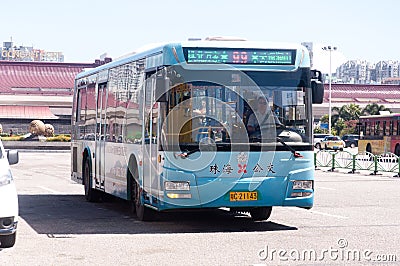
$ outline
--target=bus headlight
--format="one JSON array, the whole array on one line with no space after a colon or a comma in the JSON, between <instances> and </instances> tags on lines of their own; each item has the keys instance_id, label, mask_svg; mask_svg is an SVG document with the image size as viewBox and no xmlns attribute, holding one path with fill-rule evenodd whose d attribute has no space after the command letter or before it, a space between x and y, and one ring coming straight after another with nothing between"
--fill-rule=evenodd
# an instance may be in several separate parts
<instances>
[{"instance_id":1,"label":"bus headlight","mask_svg":"<svg viewBox=\"0 0 400 266\"><path fill-rule=\"evenodd\" d=\"M313 181L311 180L295 180L293 181L292 182L292 187L294 190L297 189L312 189L313 187Z\"/></svg>"},{"instance_id":2,"label":"bus headlight","mask_svg":"<svg viewBox=\"0 0 400 266\"><path fill-rule=\"evenodd\" d=\"M165 190L179 190L188 191L190 190L190 186L189 182L185 181L184 182L180 181L165 181L164 186L165 186Z\"/></svg>"}]
</instances>

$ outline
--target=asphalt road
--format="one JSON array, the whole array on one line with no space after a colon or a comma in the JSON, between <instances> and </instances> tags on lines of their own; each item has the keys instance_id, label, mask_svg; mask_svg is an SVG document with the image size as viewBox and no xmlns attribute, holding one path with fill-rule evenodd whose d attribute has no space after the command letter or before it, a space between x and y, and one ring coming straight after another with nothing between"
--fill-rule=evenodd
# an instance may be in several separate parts
<instances>
[{"instance_id":1,"label":"asphalt road","mask_svg":"<svg viewBox=\"0 0 400 266\"><path fill-rule=\"evenodd\" d=\"M394 178L389 174L370 177L369 172L354 174L343 172L329 172L323 169L317 170L315 186L316 193L314 209L308 209L275 207L268 222L252 222L247 215L235 215L223 210L203 212L173 213L162 214L158 222L139 222L129 211L128 205L114 198L100 204L84 202L83 187L70 181L70 153L46 153L20 152L20 164L12 166L19 194L20 218L16 247L0 250L0 265L208 265L301 264L309 265L322 264L377 264L375 262L396 264L400 263L400 178Z\"/></svg>"}]
</instances>

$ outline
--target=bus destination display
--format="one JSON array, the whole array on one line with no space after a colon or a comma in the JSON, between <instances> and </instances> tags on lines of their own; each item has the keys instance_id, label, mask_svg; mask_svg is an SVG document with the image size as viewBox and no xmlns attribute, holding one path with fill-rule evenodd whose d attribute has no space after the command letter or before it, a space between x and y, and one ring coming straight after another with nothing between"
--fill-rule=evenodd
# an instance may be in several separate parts
<instances>
[{"instance_id":1,"label":"bus destination display","mask_svg":"<svg viewBox=\"0 0 400 266\"><path fill-rule=\"evenodd\" d=\"M278 49L246 49L202 48L184 48L184 55L187 63L192 64L246 64L269 65L294 65L295 59L295 54L296 50Z\"/></svg>"}]
</instances>

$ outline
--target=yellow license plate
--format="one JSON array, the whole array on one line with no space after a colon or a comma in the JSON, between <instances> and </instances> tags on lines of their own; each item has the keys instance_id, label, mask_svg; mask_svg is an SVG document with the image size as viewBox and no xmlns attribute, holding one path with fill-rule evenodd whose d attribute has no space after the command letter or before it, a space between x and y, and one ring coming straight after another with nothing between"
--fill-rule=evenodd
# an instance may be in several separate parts
<instances>
[{"instance_id":1,"label":"yellow license plate","mask_svg":"<svg viewBox=\"0 0 400 266\"><path fill-rule=\"evenodd\" d=\"M252 201L257 200L258 196L257 192L255 191L253 192L230 192L230 201Z\"/></svg>"}]
</instances>

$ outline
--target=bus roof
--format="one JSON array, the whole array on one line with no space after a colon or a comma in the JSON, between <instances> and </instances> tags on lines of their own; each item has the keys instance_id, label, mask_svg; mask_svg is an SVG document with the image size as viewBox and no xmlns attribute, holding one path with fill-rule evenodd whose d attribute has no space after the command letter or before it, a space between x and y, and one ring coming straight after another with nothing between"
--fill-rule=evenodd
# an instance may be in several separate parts
<instances>
[{"instance_id":1,"label":"bus roof","mask_svg":"<svg viewBox=\"0 0 400 266\"><path fill-rule=\"evenodd\" d=\"M270 49L295 50L297 55L300 55L296 60L295 64L291 66L291 69L288 69L288 66L278 66L281 68L274 68L276 70L293 70L299 67L310 67L309 51L302 45L293 43L275 42L234 41L196 41L191 41L164 43L155 43L144 46L134 52L118 58L114 61L80 73L77 75L77 79L97 73L101 71L141 59L155 57L158 55L160 57L156 66L167 65L173 65L182 63L186 63L184 56L182 52L182 48L201 48L250 49ZM259 66L251 66L247 65L247 68L254 69L259 68ZM242 65L234 65L239 69L246 65Z\"/></svg>"}]
</instances>

